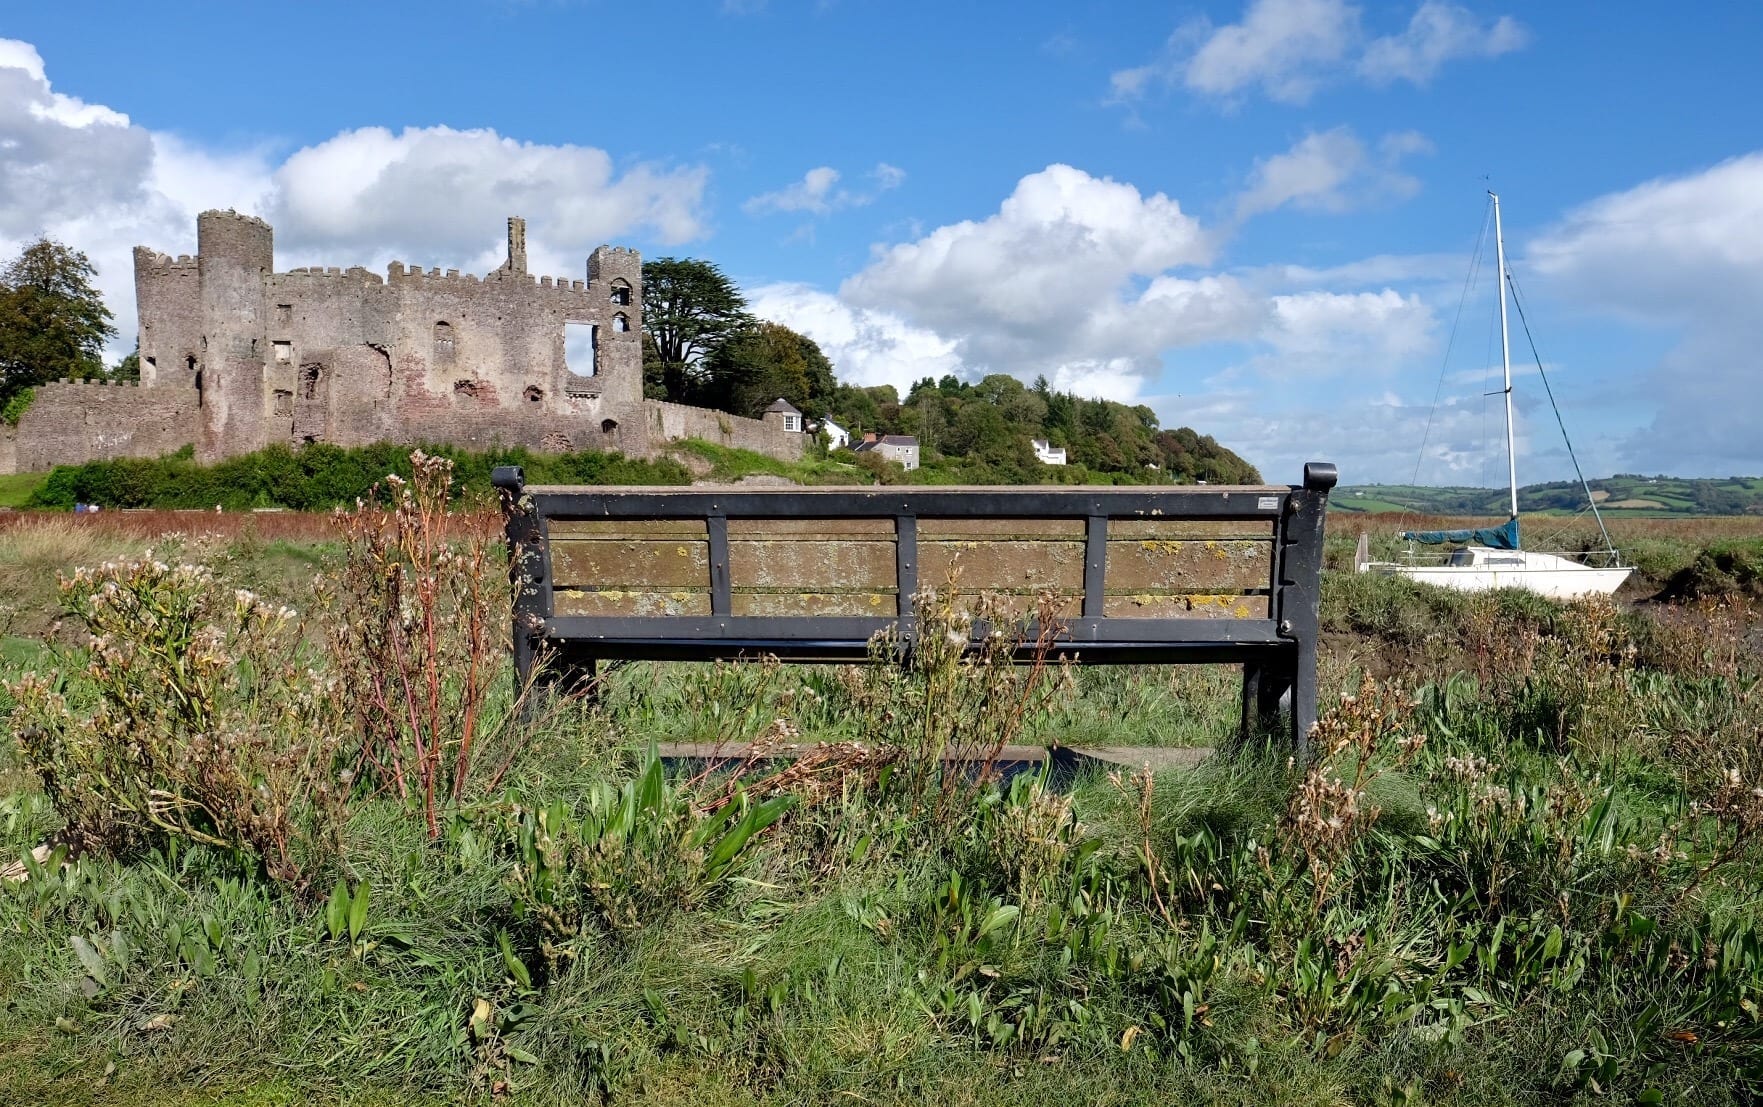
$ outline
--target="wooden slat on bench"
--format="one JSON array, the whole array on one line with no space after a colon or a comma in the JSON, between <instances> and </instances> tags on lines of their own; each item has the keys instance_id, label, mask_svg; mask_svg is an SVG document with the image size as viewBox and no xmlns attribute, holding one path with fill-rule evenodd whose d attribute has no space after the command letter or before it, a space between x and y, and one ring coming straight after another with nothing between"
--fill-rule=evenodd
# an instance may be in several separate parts
<instances>
[{"instance_id":1,"label":"wooden slat on bench","mask_svg":"<svg viewBox=\"0 0 1763 1107\"><path fill-rule=\"evenodd\" d=\"M1111 519L1108 528L1105 615L1122 617L1269 618L1274 534L1272 523L1132 518Z\"/></svg>"},{"instance_id":2,"label":"wooden slat on bench","mask_svg":"<svg viewBox=\"0 0 1763 1107\"><path fill-rule=\"evenodd\" d=\"M922 584L939 589L952 584L963 595L993 594L1002 610L1021 615L1033 611L1043 590L1058 596L1060 615L1078 615L1084 586L1085 518L1022 518L925 516L918 523L919 574Z\"/></svg>"},{"instance_id":3,"label":"wooden slat on bench","mask_svg":"<svg viewBox=\"0 0 1763 1107\"><path fill-rule=\"evenodd\" d=\"M728 522L732 586L732 614L743 616L892 615L897 608L895 520L866 518L730 518Z\"/></svg>"}]
</instances>

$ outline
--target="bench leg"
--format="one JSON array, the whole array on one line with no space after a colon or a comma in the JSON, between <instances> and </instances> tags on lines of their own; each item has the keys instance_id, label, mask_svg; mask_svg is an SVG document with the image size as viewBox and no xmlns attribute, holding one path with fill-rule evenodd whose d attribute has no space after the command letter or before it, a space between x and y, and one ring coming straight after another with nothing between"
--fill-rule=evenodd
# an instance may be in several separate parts
<instances>
[{"instance_id":1,"label":"bench leg","mask_svg":"<svg viewBox=\"0 0 1763 1107\"><path fill-rule=\"evenodd\" d=\"M1288 666L1281 664L1271 664L1264 667L1257 687L1257 722L1266 731L1273 731L1279 720L1282 708L1293 687L1293 673Z\"/></svg>"},{"instance_id":2,"label":"bench leg","mask_svg":"<svg viewBox=\"0 0 1763 1107\"><path fill-rule=\"evenodd\" d=\"M1243 667L1243 677L1238 740L1239 744L1248 742L1255 734L1259 723L1259 691L1262 675L1262 668L1258 663L1246 662Z\"/></svg>"},{"instance_id":3,"label":"bench leg","mask_svg":"<svg viewBox=\"0 0 1763 1107\"><path fill-rule=\"evenodd\" d=\"M1318 661L1315 648L1312 644L1308 649L1300 649L1294 666L1291 693L1291 737L1294 753L1300 765L1307 761L1310 750L1310 734L1316 723L1319 693L1318 680Z\"/></svg>"}]
</instances>

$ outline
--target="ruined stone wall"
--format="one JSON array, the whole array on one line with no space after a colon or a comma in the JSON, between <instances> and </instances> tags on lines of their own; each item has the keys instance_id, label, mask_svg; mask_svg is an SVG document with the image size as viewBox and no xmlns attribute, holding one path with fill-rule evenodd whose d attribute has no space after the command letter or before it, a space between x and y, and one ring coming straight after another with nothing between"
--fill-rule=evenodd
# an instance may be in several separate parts
<instances>
[{"instance_id":1,"label":"ruined stone wall","mask_svg":"<svg viewBox=\"0 0 1763 1107\"><path fill-rule=\"evenodd\" d=\"M134 253L137 312L141 324L138 335L141 384L150 387L161 383L193 388L194 376L202 355L203 337L202 307L198 261L187 254L173 258L144 247L136 247Z\"/></svg>"},{"instance_id":2,"label":"ruined stone wall","mask_svg":"<svg viewBox=\"0 0 1763 1107\"><path fill-rule=\"evenodd\" d=\"M198 264L204 345L194 374L203 432L197 443L198 459L210 461L263 448L269 440L265 423L265 350L264 285L273 268L272 230L264 221L232 212L208 211L198 215Z\"/></svg>"},{"instance_id":3,"label":"ruined stone wall","mask_svg":"<svg viewBox=\"0 0 1763 1107\"><path fill-rule=\"evenodd\" d=\"M272 228L262 220L225 210L198 216L198 254L173 258L142 246L134 251L143 385L134 392L145 422L132 429L108 399L77 418L79 404L98 394L76 391L39 399L14 435L0 443L0 471L111 456L148 456L194 442L199 460L211 461L277 444L449 443L476 449L502 445L549 451L609 449L650 457L669 439L696 437L788 458L800 456L806 439L772 424L642 398L641 257L633 250L601 246L586 261L586 280L527 274L524 221L510 218L507 262L483 277L391 263L384 278L363 268L307 268L275 273ZM581 324L593 338L590 371L573 373L565 333L568 324Z\"/></svg>"},{"instance_id":4,"label":"ruined stone wall","mask_svg":"<svg viewBox=\"0 0 1763 1107\"><path fill-rule=\"evenodd\" d=\"M788 460L800 458L807 447L806 434L784 431L779 424L746 418L708 409L647 399L643 403L652 437L663 441L682 438L697 438L721 445L749 450Z\"/></svg>"},{"instance_id":5,"label":"ruined stone wall","mask_svg":"<svg viewBox=\"0 0 1763 1107\"><path fill-rule=\"evenodd\" d=\"M44 471L56 465L122 458L151 458L169 454L193 443L199 432L195 389L166 385L149 387L88 381L61 381L38 387L34 399L10 435L14 463L8 470L0 453L0 472Z\"/></svg>"}]
</instances>

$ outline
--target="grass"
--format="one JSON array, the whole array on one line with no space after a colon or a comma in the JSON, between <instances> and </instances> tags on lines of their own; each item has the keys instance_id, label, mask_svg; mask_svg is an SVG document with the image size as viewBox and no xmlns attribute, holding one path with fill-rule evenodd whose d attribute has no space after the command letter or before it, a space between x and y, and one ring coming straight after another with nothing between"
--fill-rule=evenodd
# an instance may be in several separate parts
<instances>
[{"instance_id":1,"label":"grass","mask_svg":"<svg viewBox=\"0 0 1763 1107\"><path fill-rule=\"evenodd\" d=\"M17 474L0 474L0 509L9 508L15 509L24 507L30 502L32 495L45 481L47 475L38 473L19 473Z\"/></svg>"},{"instance_id":2,"label":"grass","mask_svg":"<svg viewBox=\"0 0 1763 1107\"><path fill-rule=\"evenodd\" d=\"M690 466L710 480L731 482L754 476L773 476L805 485L870 484L870 476L855 466L813 457L789 461L748 450L724 446L699 439L686 439L669 445L668 449L674 456L687 459Z\"/></svg>"},{"instance_id":3,"label":"grass","mask_svg":"<svg viewBox=\"0 0 1763 1107\"><path fill-rule=\"evenodd\" d=\"M900 741L939 720L980 726L977 739L1092 745L1225 744L1238 710L1234 673L1204 666L1051 672L1040 691L981 669L897 673L808 666L626 664L607 674L601 706L571 704L545 715L504 785L469 794L430 837L412 805L362 789L352 799L335 868L304 892L270 881L247 853L162 835L119 857L98 851L0 888L0 1103L525 1102L1366 1103L1754 1102L1763 1076L1763 945L1754 920L1763 889L1763 815L1724 779L1763 780L1756 616L1741 604L1562 607L1522 595L1466 597L1387 578L1330 573L1324 595L1326 717L1317 765L1292 765L1277 745L1220 750L1193 771L1145 777L1095 772L1058 795L1029 778L975 790L913 776ZM103 684L86 663L75 618L54 630L56 573L145 551L212 565L221 583L309 609L314 573L344 557L329 531L202 530L168 516L177 536L65 517L0 529L0 581L15 608L0 643L0 676L64 669L68 694L89 711ZM671 739L845 743L794 776L663 780L649 772L649 744ZM16 742L0 747L0 862L53 838L62 820ZM1674 521L1651 533L1684 566L1697 562L1696 536ZM737 842L730 829L772 799L789 811ZM997 707L1029 703L1016 731Z\"/></svg>"}]
</instances>

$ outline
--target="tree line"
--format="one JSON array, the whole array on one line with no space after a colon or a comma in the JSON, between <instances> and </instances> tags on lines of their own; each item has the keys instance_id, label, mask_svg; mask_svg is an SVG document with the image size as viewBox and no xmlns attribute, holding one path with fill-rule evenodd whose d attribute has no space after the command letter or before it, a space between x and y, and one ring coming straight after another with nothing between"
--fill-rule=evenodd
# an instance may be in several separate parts
<instances>
[{"instance_id":1,"label":"tree line","mask_svg":"<svg viewBox=\"0 0 1763 1107\"><path fill-rule=\"evenodd\" d=\"M815 423L830 419L860 441L864 433L913 435L920 443L921 469L914 479L933 482L1018 483L1050 481L1259 483L1255 468L1211 438L1188 428L1163 429L1151 408L1082 397L1052 388L1043 376L1030 385L1001 372L974 383L949 375L918 380L903 399L893 385L861 387L837 381L832 364L813 340L781 324L754 317L736 285L713 262L666 257L644 263L644 388L647 397L757 417L776 399L786 399ZM1056 468L1037 461L1031 442L1036 438L1067 450L1068 465ZM882 479L905 478L875 457L860 459Z\"/></svg>"}]
</instances>

